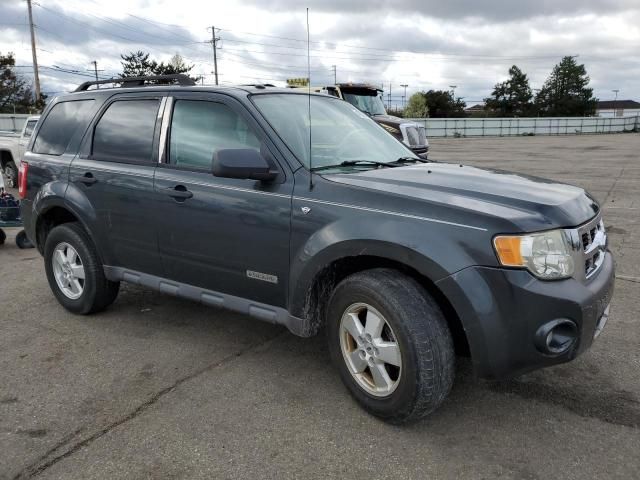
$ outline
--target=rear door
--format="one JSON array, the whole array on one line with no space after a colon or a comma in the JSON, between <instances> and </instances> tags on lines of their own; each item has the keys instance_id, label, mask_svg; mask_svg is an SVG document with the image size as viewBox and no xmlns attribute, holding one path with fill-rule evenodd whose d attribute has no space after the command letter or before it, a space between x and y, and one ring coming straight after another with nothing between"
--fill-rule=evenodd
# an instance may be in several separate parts
<instances>
[{"instance_id":1,"label":"rear door","mask_svg":"<svg viewBox=\"0 0 640 480\"><path fill-rule=\"evenodd\" d=\"M81 154L71 163L70 182L77 188L68 190L68 195L84 196L94 210L95 220L94 239L103 255L105 264L157 275L162 275L162 267L158 252L156 230L153 220L159 197L153 188L154 174L158 160L159 125L165 101L164 96L138 94L134 96L124 94L112 97L101 109L86 135Z\"/></svg>"},{"instance_id":2,"label":"rear door","mask_svg":"<svg viewBox=\"0 0 640 480\"><path fill-rule=\"evenodd\" d=\"M294 178L284 168L284 163L277 160L275 148L239 102L223 95L186 93L177 93L167 107L166 159L156 171L155 192L161 196L160 207L157 212L160 250L168 277L180 282L277 306L285 306L289 263L289 241L291 196ZM278 178L272 182L214 177L211 171L213 151L234 148L251 148L260 150L279 172Z\"/></svg>"}]
</instances>

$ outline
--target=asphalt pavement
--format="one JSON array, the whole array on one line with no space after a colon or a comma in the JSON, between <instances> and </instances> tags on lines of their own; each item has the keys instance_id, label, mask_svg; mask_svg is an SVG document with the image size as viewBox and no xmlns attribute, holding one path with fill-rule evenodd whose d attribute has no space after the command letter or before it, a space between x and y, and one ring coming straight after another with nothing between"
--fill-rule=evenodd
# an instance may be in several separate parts
<instances>
[{"instance_id":1,"label":"asphalt pavement","mask_svg":"<svg viewBox=\"0 0 640 480\"><path fill-rule=\"evenodd\" d=\"M640 233L640 134L432 140L432 159L503 169L546 177L587 188L604 206L604 217L618 265L616 287L609 324L589 351L573 362L500 383L475 380L469 360L459 359L453 393L441 409L424 421L405 427L390 426L368 415L351 399L330 363L324 336L303 340L277 326L124 284L116 302L105 312L87 317L71 315L58 305L48 287L41 258L36 250L19 250L13 242L17 229L8 230L8 241L0 249L0 478L84 479L93 478L124 479L265 478L457 479L640 478Z\"/></svg>"}]
</instances>

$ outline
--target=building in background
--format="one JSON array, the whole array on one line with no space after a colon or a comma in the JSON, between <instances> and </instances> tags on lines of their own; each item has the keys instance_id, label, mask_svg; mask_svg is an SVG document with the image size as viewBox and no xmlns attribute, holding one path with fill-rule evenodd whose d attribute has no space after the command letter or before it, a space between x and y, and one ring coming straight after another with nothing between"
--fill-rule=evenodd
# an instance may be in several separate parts
<instances>
[{"instance_id":1,"label":"building in background","mask_svg":"<svg viewBox=\"0 0 640 480\"><path fill-rule=\"evenodd\" d=\"M602 117L615 117L635 116L640 115L640 103L633 100L610 100L606 101L599 101L596 108L596 115Z\"/></svg>"}]
</instances>

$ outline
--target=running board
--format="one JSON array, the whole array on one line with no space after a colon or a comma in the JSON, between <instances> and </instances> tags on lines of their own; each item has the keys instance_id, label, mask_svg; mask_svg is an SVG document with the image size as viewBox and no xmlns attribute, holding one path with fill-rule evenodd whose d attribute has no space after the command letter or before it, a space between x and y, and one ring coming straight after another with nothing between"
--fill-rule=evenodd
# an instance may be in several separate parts
<instances>
[{"instance_id":1,"label":"running board","mask_svg":"<svg viewBox=\"0 0 640 480\"><path fill-rule=\"evenodd\" d=\"M104 266L105 277L112 281L122 281L143 286L164 293L198 302L208 306L221 308L248 315L263 321L286 326L291 332L299 336L304 336L305 328L305 321L289 314L286 309L249 300L244 298L205 289L148 274L127 269L120 267Z\"/></svg>"}]
</instances>

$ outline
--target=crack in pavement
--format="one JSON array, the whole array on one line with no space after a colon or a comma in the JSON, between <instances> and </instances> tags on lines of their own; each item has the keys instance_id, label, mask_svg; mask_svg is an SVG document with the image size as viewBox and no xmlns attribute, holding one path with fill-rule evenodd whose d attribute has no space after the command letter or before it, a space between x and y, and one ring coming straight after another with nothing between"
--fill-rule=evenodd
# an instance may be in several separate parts
<instances>
[{"instance_id":1,"label":"crack in pavement","mask_svg":"<svg viewBox=\"0 0 640 480\"><path fill-rule=\"evenodd\" d=\"M63 453L51 459L45 463L41 464L48 456L66 444L77 433L82 431L84 427L71 434L66 436L56 445L47 451L44 455L13 477L13 480L21 480L36 477L52 466L90 444L116 428L136 418L156 403L163 397L184 383L205 373L216 369L236 359L243 355L270 343L288 332L282 332L259 343L255 343L216 362L208 365L190 374L180 378L169 386L153 394L150 398L128 414L113 422L92 435L76 443Z\"/></svg>"},{"instance_id":2,"label":"crack in pavement","mask_svg":"<svg viewBox=\"0 0 640 480\"><path fill-rule=\"evenodd\" d=\"M615 180L613 184L609 190L608 191L603 202L602 203L605 207L606 208L607 201L609 197L617 185L618 182L622 177L625 171L625 167L624 166L621 170L620 174Z\"/></svg>"},{"instance_id":3,"label":"crack in pavement","mask_svg":"<svg viewBox=\"0 0 640 480\"><path fill-rule=\"evenodd\" d=\"M621 280L630 282L635 283L640 283L640 277L629 276L625 275L616 275L615 278Z\"/></svg>"},{"instance_id":4,"label":"crack in pavement","mask_svg":"<svg viewBox=\"0 0 640 480\"><path fill-rule=\"evenodd\" d=\"M570 387L564 387L537 382L517 380L491 383L488 387L495 392L511 394L526 399L530 399L557 406L568 410L584 418L596 419L606 423L634 428L640 428L640 402L631 392L620 390L594 392L591 388L574 386Z\"/></svg>"}]
</instances>

